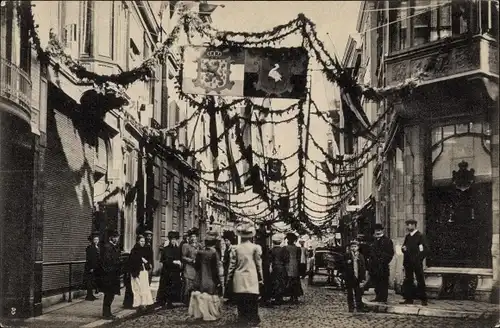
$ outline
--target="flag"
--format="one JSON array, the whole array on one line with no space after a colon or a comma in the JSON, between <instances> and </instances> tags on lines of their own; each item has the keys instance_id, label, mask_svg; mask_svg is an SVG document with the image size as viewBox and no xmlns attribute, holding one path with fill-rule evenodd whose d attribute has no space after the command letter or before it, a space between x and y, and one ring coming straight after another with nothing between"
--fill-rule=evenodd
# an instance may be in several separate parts
<instances>
[{"instance_id":1,"label":"flag","mask_svg":"<svg viewBox=\"0 0 500 328\"><path fill-rule=\"evenodd\" d=\"M360 101L361 95L356 94L356 88L341 88L340 92L342 101L343 102L342 109L344 116L344 126L347 131L351 130L349 127L352 127L352 131L357 136L361 136L370 140L374 141L376 138L370 130L370 123L365 113Z\"/></svg>"},{"instance_id":2,"label":"flag","mask_svg":"<svg viewBox=\"0 0 500 328\"><path fill-rule=\"evenodd\" d=\"M307 92L307 77L308 55L307 51L302 48L246 48L244 74L244 97L250 97L271 98L269 97L280 98L305 99Z\"/></svg>"},{"instance_id":3,"label":"flag","mask_svg":"<svg viewBox=\"0 0 500 328\"><path fill-rule=\"evenodd\" d=\"M226 148L226 153L232 181L239 193L242 189L242 185L239 173L234 158L232 151L229 134L229 130L231 129L231 120L226 110L222 110L221 114L224 126L224 133Z\"/></svg>"},{"instance_id":4,"label":"flag","mask_svg":"<svg viewBox=\"0 0 500 328\"><path fill-rule=\"evenodd\" d=\"M245 53L243 48L234 47L230 48L224 47L214 47L190 46L185 49L183 61L184 64L183 71L182 89L184 93L189 94L215 95L224 96L234 96L241 97L243 94L243 88Z\"/></svg>"}]
</instances>

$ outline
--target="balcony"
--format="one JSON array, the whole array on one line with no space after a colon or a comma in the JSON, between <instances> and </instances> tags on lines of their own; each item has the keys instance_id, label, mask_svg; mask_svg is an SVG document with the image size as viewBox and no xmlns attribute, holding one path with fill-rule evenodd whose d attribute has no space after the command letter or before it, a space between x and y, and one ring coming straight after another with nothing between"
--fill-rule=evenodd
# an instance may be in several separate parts
<instances>
[{"instance_id":1,"label":"balcony","mask_svg":"<svg viewBox=\"0 0 500 328\"><path fill-rule=\"evenodd\" d=\"M405 104L397 108L400 114L405 117L411 117L433 115L441 111L445 114L464 112L467 107L470 113L474 106L480 111L480 106L485 104L485 98L489 102L498 100L498 58L497 41L488 34L471 36L462 35L448 39L439 40L403 50L389 55L386 60L387 69L386 80L387 86L393 86L415 77L421 73L430 61L434 61L433 67L428 70L421 78L418 88L414 91L409 99L403 100Z\"/></svg>"},{"instance_id":2,"label":"balcony","mask_svg":"<svg viewBox=\"0 0 500 328\"><path fill-rule=\"evenodd\" d=\"M0 58L0 96L1 102L6 102L8 106L1 106L1 108L6 110L30 123L31 119L31 97L32 87L31 80L28 74L5 58Z\"/></svg>"}]
</instances>

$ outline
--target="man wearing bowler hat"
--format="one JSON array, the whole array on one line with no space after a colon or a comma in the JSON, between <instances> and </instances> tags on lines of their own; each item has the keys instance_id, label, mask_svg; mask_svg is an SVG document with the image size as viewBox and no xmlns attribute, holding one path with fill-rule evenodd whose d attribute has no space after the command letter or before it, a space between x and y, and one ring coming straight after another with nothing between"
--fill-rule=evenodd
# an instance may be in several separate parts
<instances>
[{"instance_id":1,"label":"man wearing bowler hat","mask_svg":"<svg viewBox=\"0 0 500 328\"><path fill-rule=\"evenodd\" d=\"M376 298L372 301L377 302L387 302L388 295L389 279L390 272L389 269L389 265L394 255L394 247L391 239L384 235L384 228L382 224L375 224L374 240L371 253L371 281L374 283Z\"/></svg>"},{"instance_id":2,"label":"man wearing bowler hat","mask_svg":"<svg viewBox=\"0 0 500 328\"><path fill-rule=\"evenodd\" d=\"M146 259L150 265L151 266L149 271L148 272L149 279L149 283L151 286L152 279L152 275L154 268L154 260L153 245L152 247L153 241L153 232L149 230L144 231L145 241L145 246L144 246L147 250L147 257Z\"/></svg>"},{"instance_id":3,"label":"man wearing bowler hat","mask_svg":"<svg viewBox=\"0 0 500 328\"><path fill-rule=\"evenodd\" d=\"M425 288L425 282L423 266L423 261L426 257L428 250L428 248L423 234L416 229L417 221L412 219L406 221L408 233L405 238L402 248L402 250L404 257L403 263L405 276L403 284L403 294L404 300L401 304L412 304L415 298L420 298L423 306L427 305L427 298ZM415 289L414 280L416 277L417 285Z\"/></svg>"},{"instance_id":4,"label":"man wearing bowler hat","mask_svg":"<svg viewBox=\"0 0 500 328\"><path fill-rule=\"evenodd\" d=\"M118 232L113 230L108 232L108 242L105 243L101 251L101 256L102 276L101 278L102 290L104 294L103 303L103 317L111 320L116 318L112 314L111 309L111 305L114 299L115 295L120 295L120 284L121 262L120 257L121 253L118 244L118 240L119 236Z\"/></svg>"}]
</instances>

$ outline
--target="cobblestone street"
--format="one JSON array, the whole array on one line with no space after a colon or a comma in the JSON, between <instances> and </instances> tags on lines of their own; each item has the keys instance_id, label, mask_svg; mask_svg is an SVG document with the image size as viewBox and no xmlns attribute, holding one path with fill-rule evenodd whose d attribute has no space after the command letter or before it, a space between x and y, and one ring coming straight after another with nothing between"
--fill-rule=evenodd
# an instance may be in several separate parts
<instances>
[{"instance_id":1,"label":"cobblestone street","mask_svg":"<svg viewBox=\"0 0 500 328\"><path fill-rule=\"evenodd\" d=\"M494 322L446 318L437 318L390 314L368 313L348 313L345 296L341 291L316 287L308 287L305 291L305 302L298 305L285 305L273 308L260 308L260 314L262 321L260 327L264 328L279 327L283 328L294 327L322 328L327 327L350 328L376 327L395 328L408 328L412 327L419 328L443 328L447 327L460 328L485 328L494 326ZM236 307L226 307L224 317L217 322L211 323L196 322L188 318L187 308L178 308L171 310L164 310L112 325L113 327L128 328L146 327L150 328L171 327L179 328L190 327L235 327Z\"/></svg>"}]
</instances>

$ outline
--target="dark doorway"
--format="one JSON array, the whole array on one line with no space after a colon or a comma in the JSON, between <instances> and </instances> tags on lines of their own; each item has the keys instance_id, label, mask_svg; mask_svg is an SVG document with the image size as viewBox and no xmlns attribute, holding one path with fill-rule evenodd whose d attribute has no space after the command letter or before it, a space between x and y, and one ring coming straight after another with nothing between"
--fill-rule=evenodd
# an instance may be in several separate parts
<instances>
[{"instance_id":1,"label":"dark doorway","mask_svg":"<svg viewBox=\"0 0 500 328\"><path fill-rule=\"evenodd\" d=\"M492 216L492 188L491 183L475 183L467 190L461 191L452 186L433 187L429 193L427 225L427 234L429 241L431 254L428 259L428 266L449 267L492 268L491 256Z\"/></svg>"}]
</instances>

